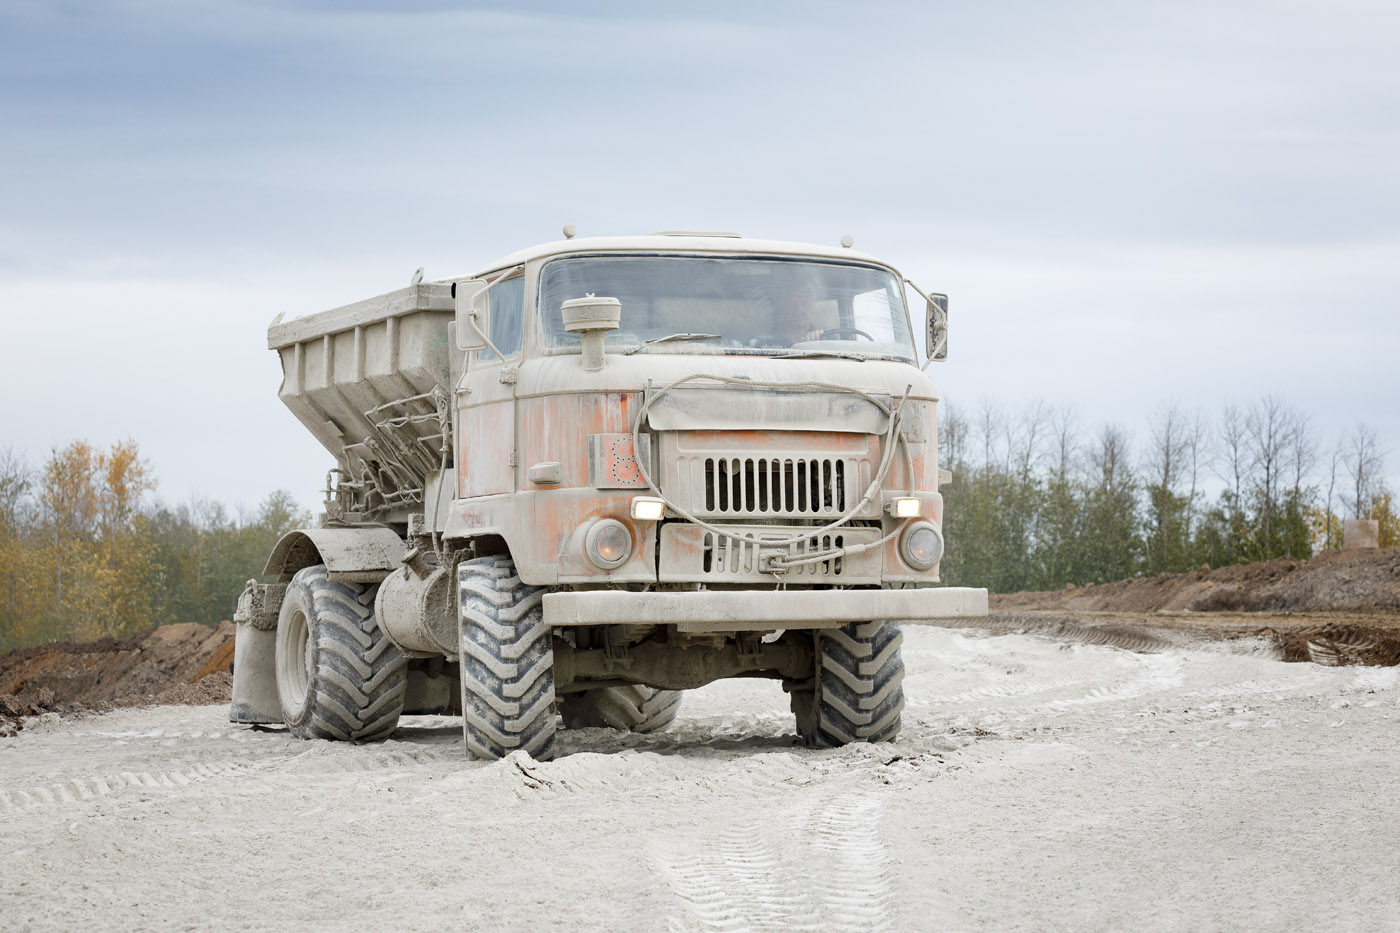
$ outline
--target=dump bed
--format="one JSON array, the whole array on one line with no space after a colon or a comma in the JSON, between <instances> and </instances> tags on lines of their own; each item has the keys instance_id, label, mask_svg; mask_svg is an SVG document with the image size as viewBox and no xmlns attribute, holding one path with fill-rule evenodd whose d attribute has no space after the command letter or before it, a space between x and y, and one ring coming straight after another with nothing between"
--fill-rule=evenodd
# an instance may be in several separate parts
<instances>
[{"instance_id":1,"label":"dump bed","mask_svg":"<svg viewBox=\"0 0 1400 933\"><path fill-rule=\"evenodd\" d=\"M349 484L367 517L384 517L384 512L421 502L426 475L439 469L445 455L450 460L449 324L455 317L449 283L423 283L349 305L284 322L279 316L268 329L268 346L279 353L284 377L279 397L340 464L342 486Z\"/></svg>"}]
</instances>

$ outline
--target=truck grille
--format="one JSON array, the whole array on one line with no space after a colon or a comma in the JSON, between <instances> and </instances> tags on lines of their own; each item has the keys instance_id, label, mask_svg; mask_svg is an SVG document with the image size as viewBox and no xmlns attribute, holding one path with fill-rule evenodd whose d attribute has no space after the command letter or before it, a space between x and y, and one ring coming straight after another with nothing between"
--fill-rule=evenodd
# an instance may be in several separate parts
<instances>
[{"instance_id":1,"label":"truck grille","mask_svg":"<svg viewBox=\"0 0 1400 933\"><path fill-rule=\"evenodd\" d=\"M771 554L800 557L877 540L882 532L877 528L845 527L800 538L792 543L759 545L687 523L669 522L661 527L661 552L659 579L664 582L738 583L743 582L836 583L851 584L879 582L882 565L881 552L874 549L793 566L779 577L762 569ZM775 542L804 533L802 527L744 526L733 526L733 533Z\"/></svg>"},{"instance_id":2,"label":"truck grille","mask_svg":"<svg viewBox=\"0 0 1400 933\"><path fill-rule=\"evenodd\" d=\"M761 548L751 542L706 532L703 538L701 552L701 568L703 573L719 576L738 574L749 574L761 570L760 552L767 554L781 551L791 557L802 557L844 546L844 535L822 535L796 542L781 548ZM786 570L784 577L841 577L843 568L843 558L838 556L828 560L797 565Z\"/></svg>"},{"instance_id":3,"label":"truck grille","mask_svg":"<svg viewBox=\"0 0 1400 933\"><path fill-rule=\"evenodd\" d=\"M703 465L704 511L710 514L727 515L753 515L776 514L788 515L837 516L845 511L851 498L848 477L854 474L854 460L830 458L704 457Z\"/></svg>"},{"instance_id":4,"label":"truck grille","mask_svg":"<svg viewBox=\"0 0 1400 933\"><path fill-rule=\"evenodd\" d=\"M657 443L657 469L660 487L675 505L699 517L717 520L757 521L775 525L789 518L799 524L810 520L829 521L845 514L856 505L875 477L881 452L879 438L870 435L815 432L689 431L659 433ZM879 518L879 504L867 502L855 519Z\"/></svg>"}]
</instances>

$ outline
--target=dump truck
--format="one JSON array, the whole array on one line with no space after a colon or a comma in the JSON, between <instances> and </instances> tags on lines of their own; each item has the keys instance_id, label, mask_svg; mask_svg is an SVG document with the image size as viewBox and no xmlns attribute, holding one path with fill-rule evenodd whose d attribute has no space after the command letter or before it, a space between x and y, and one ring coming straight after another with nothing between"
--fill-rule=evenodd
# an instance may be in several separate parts
<instances>
[{"instance_id":1,"label":"dump truck","mask_svg":"<svg viewBox=\"0 0 1400 933\"><path fill-rule=\"evenodd\" d=\"M328 311L270 324L267 345L281 357L281 400L334 458L318 523L283 536L267 560L264 582L251 581L238 599L231 721L282 724L300 738L371 742L388 737L405 714L461 715L467 755L490 761L520 751L548 760L559 728L599 727L658 732L675 718L684 691L730 677L776 678L790 695L797 737L816 748L895 739L904 705L900 622L985 616L986 590L940 586L944 539L935 388L925 369L947 355L947 296L921 291L890 265L853 249L698 233L576 239L567 227L565 239L511 254L473 275L424 282ZM924 365L919 365L905 284L923 299Z\"/></svg>"}]
</instances>

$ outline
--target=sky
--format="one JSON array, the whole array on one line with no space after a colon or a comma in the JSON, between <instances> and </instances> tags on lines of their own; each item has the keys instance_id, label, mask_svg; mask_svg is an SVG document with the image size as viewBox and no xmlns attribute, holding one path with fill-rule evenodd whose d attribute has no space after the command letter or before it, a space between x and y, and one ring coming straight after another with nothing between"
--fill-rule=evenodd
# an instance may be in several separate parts
<instances>
[{"instance_id":1,"label":"sky","mask_svg":"<svg viewBox=\"0 0 1400 933\"><path fill-rule=\"evenodd\" d=\"M1344 2L1000 3L394 3L5 0L0 16L0 439L35 464L68 440L137 440L169 502L200 496L247 507L282 487L313 508L331 459L276 399L281 368L264 342L267 323L401 288L420 265L429 279L473 272L512 250L555 239L566 222L588 236L698 228L835 245L843 235L951 300L949 361L931 371L952 406L1074 406L1084 426L1118 422L1145 443L1150 414L1168 401L1208 414L1272 393L1307 413L1325 445L1361 421L1378 432L1393 488L1400 488L1400 317L1400 5Z\"/></svg>"}]
</instances>

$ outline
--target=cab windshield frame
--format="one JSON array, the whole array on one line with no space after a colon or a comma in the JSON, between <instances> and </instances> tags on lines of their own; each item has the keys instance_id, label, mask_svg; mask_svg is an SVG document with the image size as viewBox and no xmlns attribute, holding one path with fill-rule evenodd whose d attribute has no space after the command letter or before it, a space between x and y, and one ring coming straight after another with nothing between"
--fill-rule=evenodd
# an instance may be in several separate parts
<instances>
[{"instance_id":1,"label":"cab windshield frame","mask_svg":"<svg viewBox=\"0 0 1400 933\"><path fill-rule=\"evenodd\" d=\"M609 352L763 356L776 358L824 356L891 360L918 365L914 337L901 275L880 262L784 254L607 251L567 253L548 258L538 267L534 306L539 344L547 353L578 352L578 337L563 330L558 304L588 294L618 298L622 304L622 326L605 337Z\"/></svg>"}]
</instances>

